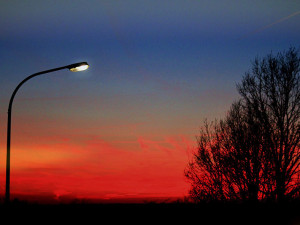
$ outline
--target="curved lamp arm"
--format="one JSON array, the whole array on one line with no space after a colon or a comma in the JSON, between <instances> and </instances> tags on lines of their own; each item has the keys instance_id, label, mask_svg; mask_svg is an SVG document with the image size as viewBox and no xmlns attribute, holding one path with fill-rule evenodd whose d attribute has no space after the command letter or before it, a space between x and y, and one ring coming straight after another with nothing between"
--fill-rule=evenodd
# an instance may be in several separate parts
<instances>
[{"instance_id":1,"label":"curved lamp arm","mask_svg":"<svg viewBox=\"0 0 300 225\"><path fill-rule=\"evenodd\" d=\"M5 200L8 204L10 200L10 150L11 130L11 114L13 101L15 97L16 94L20 88L25 82L34 77L44 74L57 71L59 70L68 69L73 72L82 71L88 68L89 65L85 62L81 62L79 63L72 64L65 66L56 68L35 73L27 77L22 81L21 81L15 89L11 96L9 103L8 110L8 114L7 135L7 148L6 169L6 187Z\"/></svg>"},{"instance_id":2,"label":"curved lamp arm","mask_svg":"<svg viewBox=\"0 0 300 225\"><path fill-rule=\"evenodd\" d=\"M78 63L72 64L65 66L56 68L39 72L31 75L29 76L19 83L19 84L15 89L10 99L8 110L9 111L11 111L13 101L16 94L19 89L25 82L34 77L37 76L48 73L57 71L59 70L68 69L74 72L80 71L84 70L88 68L88 66L87 62L82 62ZM79 69L82 68L84 69Z\"/></svg>"}]
</instances>

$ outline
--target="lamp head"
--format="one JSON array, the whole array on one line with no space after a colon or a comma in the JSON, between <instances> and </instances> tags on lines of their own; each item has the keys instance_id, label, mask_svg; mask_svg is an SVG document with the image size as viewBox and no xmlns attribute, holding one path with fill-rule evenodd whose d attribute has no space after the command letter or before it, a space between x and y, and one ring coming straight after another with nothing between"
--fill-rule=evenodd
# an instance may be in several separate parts
<instances>
[{"instance_id":1,"label":"lamp head","mask_svg":"<svg viewBox=\"0 0 300 225\"><path fill-rule=\"evenodd\" d=\"M88 69L89 66L87 62L82 62L78 63L72 64L66 67L70 70L70 71L75 72L83 71L87 69Z\"/></svg>"}]
</instances>

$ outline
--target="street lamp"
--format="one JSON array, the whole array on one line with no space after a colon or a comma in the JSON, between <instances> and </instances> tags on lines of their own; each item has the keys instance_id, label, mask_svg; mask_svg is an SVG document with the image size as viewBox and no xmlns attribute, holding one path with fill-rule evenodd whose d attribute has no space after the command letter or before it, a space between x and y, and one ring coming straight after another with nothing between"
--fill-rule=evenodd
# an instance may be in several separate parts
<instances>
[{"instance_id":1,"label":"street lamp","mask_svg":"<svg viewBox=\"0 0 300 225\"><path fill-rule=\"evenodd\" d=\"M31 75L26 78L21 82L19 84L15 89L10 99L8 110L8 115L7 136L7 149L6 170L6 185L5 202L9 204L10 198L10 152L11 132L11 114L13 101L16 94L19 89L25 82L34 77L44 74L57 71L59 70L68 69L73 72L76 72L86 70L89 66L87 62L79 62L81 63L77 63L61 67L39 72Z\"/></svg>"}]
</instances>

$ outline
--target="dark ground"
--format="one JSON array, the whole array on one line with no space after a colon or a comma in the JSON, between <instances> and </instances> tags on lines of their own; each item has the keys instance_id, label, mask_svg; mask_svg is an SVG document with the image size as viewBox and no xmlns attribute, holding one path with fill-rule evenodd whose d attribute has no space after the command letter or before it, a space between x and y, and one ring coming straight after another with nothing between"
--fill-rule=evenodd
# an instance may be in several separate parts
<instances>
[{"instance_id":1,"label":"dark ground","mask_svg":"<svg viewBox=\"0 0 300 225\"><path fill-rule=\"evenodd\" d=\"M0 204L0 214L1 218L9 218L11 222L18 221L24 223L31 223L47 224L65 222L69 224L76 222L76 224L93 224L98 223L102 224L121 223L136 223L140 224L151 223L165 223L170 224L174 223L195 224L270 224L300 224L300 203L288 203L280 205L274 204L253 204L213 203L207 204L177 203L156 203L134 204L86 204L82 203L70 204L54 204L50 205L42 204L32 204L24 202L14 202L9 205Z\"/></svg>"}]
</instances>

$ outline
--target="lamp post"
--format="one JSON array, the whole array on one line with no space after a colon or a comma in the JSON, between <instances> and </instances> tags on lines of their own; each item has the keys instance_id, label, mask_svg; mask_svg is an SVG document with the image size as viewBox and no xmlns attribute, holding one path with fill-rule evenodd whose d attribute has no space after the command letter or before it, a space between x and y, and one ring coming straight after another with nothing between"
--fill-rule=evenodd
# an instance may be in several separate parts
<instances>
[{"instance_id":1,"label":"lamp post","mask_svg":"<svg viewBox=\"0 0 300 225\"><path fill-rule=\"evenodd\" d=\"M6 169L6 187L5 198L5 202L8 203L10 202L10 152L11 132L11 118L12 106L14 98L16 94L19 89L25 82L34 77L44 74L57 71L59 70L68 69L73 72L76 72L86 70L89 66L87 62L79 62L81 63L77 63L65 66L43 71L33 74L29 76L19 83L19 84L15 89L10 99L8 110L8 114L7 135L7 148Z\"/></svg>"}]
</instances>

